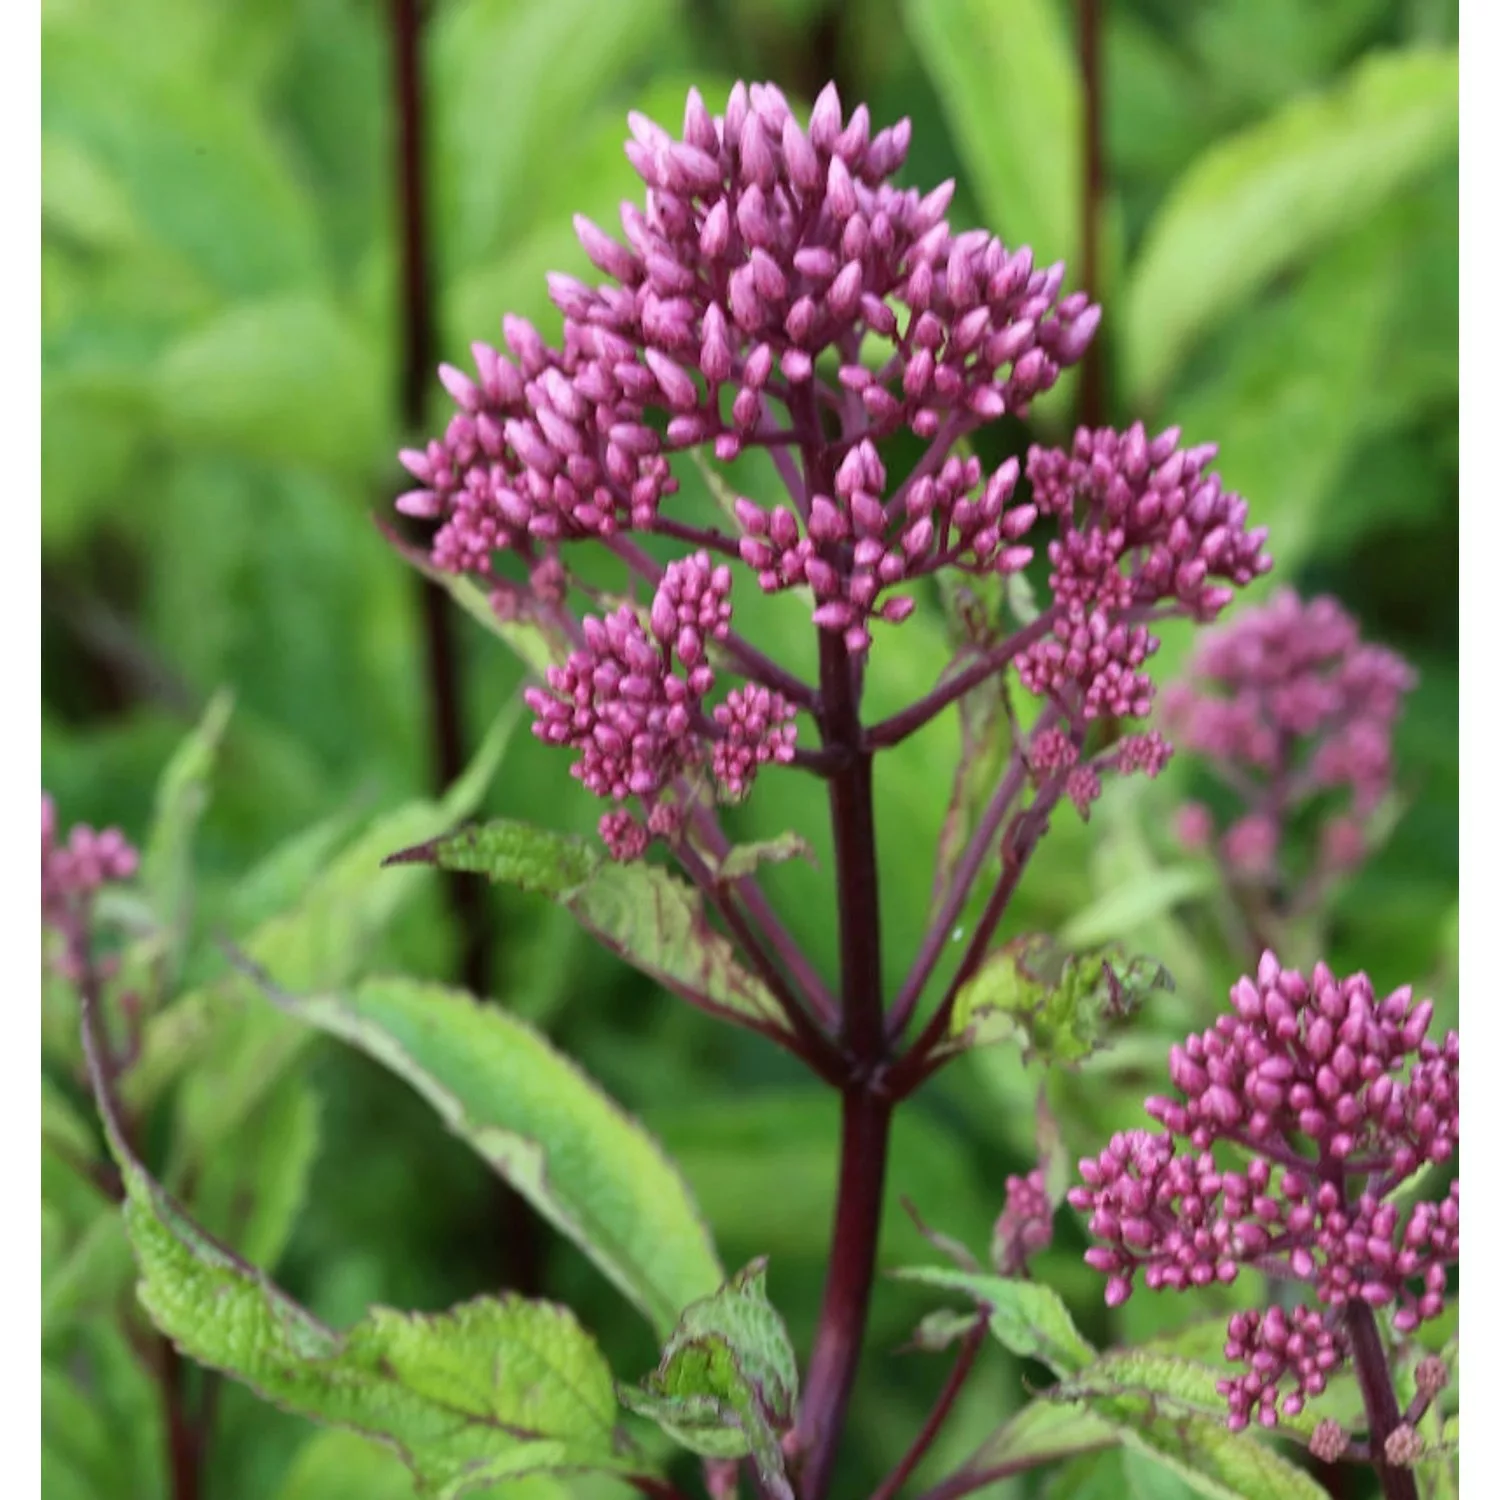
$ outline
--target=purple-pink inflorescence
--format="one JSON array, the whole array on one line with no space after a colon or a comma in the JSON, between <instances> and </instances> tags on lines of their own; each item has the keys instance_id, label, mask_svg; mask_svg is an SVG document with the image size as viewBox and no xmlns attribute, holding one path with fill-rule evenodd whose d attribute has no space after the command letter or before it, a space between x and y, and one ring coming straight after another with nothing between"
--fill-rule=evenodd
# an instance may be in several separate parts
<instances>
[{"instance_id":1,"label":"purple-pink inflorescence","mask_svg":"<svg viewBox=\"0 0 1500 1500\"><path fill-rule=\"evenodd\" d=\"M692 90L678 136L635 114L626 153L646 185L644 206L622 205L622 240L579 217L578 239L603 282L549 278L563 330L555 348L525 319L504 319L506 353L476 343L472 374L444 365L439 374L458 408L442 437L401 456L419 486L397 500L399 510L434 523L430 557L439 569L482 576L497 611L510 620L529 613L554 635L571 632L569 657L531 697L540 737L581 751L577 774L601 798L640 798L648 815L682 773L707 761L718 797L742 797L760 766L793 758L793 708L818 710L731 638L720 658L749 680L712 709L703 704L713 673L668 623L680 608L664 578L649 611L650 634L629 605L569 631L563 543L603 539L639 574L644 553L624 533L651 533L709 549L750 571L763 591L806 590L814 624L857 658L870 650L873 621L900 622L916 608L912 585L942 569L1006 576L1028 565L1039 520L1057 530L1049 551L1054 602L1015 663L1023 682L1075 729L1096 716L1143 717L1152 706L1150 625L1170 613L1212 620L1237 588L1268 568L1263 532L1246 529L1245 505L1206 471L1212 447L1179 448L1177 432L1079 430L1070 451L1032 448L1024 470L1011 458L991 471L959 445L971 432L1006 413L1020 415L1085 353L1101 314L1084 292L1062 294L1063 266L1040 267L984 230L954 232L945 218L953 183L925 193L895 184L910 142L909 120L876 132L863 104L847 114L831 84L818 96L805 127L775 86L736 84L720 117ZM768 451L786 492L780 503L730 495L731 531L707 530L668 512L675 454L703 448L722 464L757 446ZM1145 737L1070 771L1066 793L1086 813L1103 769L1156 773L1167 750ZM684 594L685 630L705 649L728 612L719 563L708 615ZM901 431L927 444L903 478L889 475L880 445ZM500 554L513 553L530 578L523 588L494 571ZM641 842L613 817L606 841L624 855Z\"/></svg>"},{"instance_id":2,"label":"purple-pink inflorescence","mask_svg":"<svg viewBox=\"0 0 1500 1500\"><path fill-rule=\"evenodd\" d=\"M1332 795L1346 799L1346 809L1323 819L1319 831L1318 872L1325 877L1358 865L1366 853L1370 820L1389 793L1392 775L1392 732L1405 696L1416 683L1415 671L1394 652L1361 641L1356 623L1331 597L1303 601L1290 590L1280 590L1266 605L1241 613L1232 624L1203 638L1186 677L1164 693L1164 715L1178 747L1197 753L1245 804L1243 813L1218 839L1219 854L1235 877L1256 883L1277 872L1290 818L1307 802ZM1206 808L1194 803L1182 830L1196 848L1214 842L1213 820Z\"/></svg>"},{"instance_id":3,"label":"purple-pink inflorescence","mask_svg":"<svg viewBox=\"0 0 1500 1500\"><path fill-rule=\"evenodd\" d=\"M43 792L41 804L41 892L43 923L62 929L78 921L95 893L106 884L131 878L138 867L138 854L118 828L97 831L82 823L72 827L65 842L59 843L55 805L51 796Z\"/></svg>"},{"instance_id":4,"label":"purple-pink inflorescence","mask_svg":"<svg viewBox=\"0 0 1500 1500\"><path fill-rule=\"evenodd\" d=\"M1260 1268L1307 1285L1318 1307L1295 1315L1240 1316L1231 1326L1226 1355L1249 1366L1247 1374L1222 1382L1234 1426L1243 1426L1253 1411L1269 1426L1280 1408L1292 1413L1348 1351L1340 1314L1353 1300L1391 1310L1395 1328L1405 1333L1442 1312L1449 1266L1458 1261L1458 1180L1443 1199L1403 1207L1394 1196L1423 1166L1449 1162L1458 1146L1458 1034L1428 1039L1432 1002L1414 1002L1409 987L1378 999L1363 973L1340 980L1320 964L1309 977L1282 968L1268 952L1255 979L1242 978L1231 991L1231 1010L1209 1030L1172 1049L1169 1071L1181 1097L1149 1099L1145 1108L1165 1128L1119 1133L1098 1157L1079 1163L1084 1184L1068 1194L1100 1244L1086 1252L1088 1263L1108 1277L1107 1302L1124 1302L1138 1273L1149 1287L1181 1290L1234 1280L1243 1266ZM1244 1162L1231 1168L1214 1157L1215 1148L1228 1148ZM1284 1375L1294 1382L1289 1399L1279 1393Z\"/></svg>"},{"instance_id":5,"label":"purple-pink inflorescence","mask_svg":"<svg viewBox=\"0 0 1500 1500\"><path fill-rule=\"evenodd\" d=\"M1053 1206L1048 1194L1045 1169L1039 1166L1024 1176L1012 1175L1007 1177L1005 1203L993 1229L991 1259L1000 1275L1011 1277L1024 1275L1029 1260L1049 1247L1053 1237Z\"/></svg>"}]
</instances>

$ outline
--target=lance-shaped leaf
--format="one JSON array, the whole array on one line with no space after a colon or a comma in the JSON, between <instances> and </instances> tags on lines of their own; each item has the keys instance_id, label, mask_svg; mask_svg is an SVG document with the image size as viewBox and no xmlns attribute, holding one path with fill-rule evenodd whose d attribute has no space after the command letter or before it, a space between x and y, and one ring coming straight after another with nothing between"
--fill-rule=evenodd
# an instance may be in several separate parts
<instances>
[{"instance_id":1,"label":"lance-shaped leaf","mask_svg":"<svg viewBox=\"0 0 1500 1500\"><path fill-rule=\"evenodd\" d=\"M641 1473L616 1430L617 1408L610 1373L594 1342L565 1307L513 1297L481 1298L437 1315L405 1314L377 1307L345 1334L327 1327L193 1222L137 1160L124 1140L100 1069L92 1016L86 1015L91 1071L109 1139L124 1181L126 1226L141 1275L138 1296L157 1327L186 1355L249 1385L265 1399L295 1414L377 1438L395 1449L414 1472L420 1495L445 1500L503 1479L572 1468Z\"/></svg>"},{"instance_id":2,"label":"lance-shaped leaf","mask_svg":"<svg viewBox=\"0 0 1500 1500\"><path fill-rule=\"evenodd\" d=\"M661 867L639 862L623 864L605 859L580 839L509 820L499 820L459 831L389 856L387 864L428 863L447 869L483 874L493 881L542 895L566 908L593 937L638 969L699 1008L777 1037L788 1034L778 1004L762 982L739 963L731 942L709 924L701 895L691 886Z\"/></svg>"},{"instance_id":3,"label":"lance-shaped leaf","mask_svg":"<svg viewBox=\"0 0 1500 1500\"><path fill-rule=\"evenodd\" d=\"M159 922L168 970L163 979L169 983L176 972L187 939L190 920L193 838L210 796L210 780L232 707L232 696L222 692L211 701L200 723L176 750L164 770L158 784L153 822L142 857L142 881Z\"/></svg>"},{"instance_id":4,"label":"lance-shaped leaf","mask_svg":"<svg viewBox=\"0 0 1500 1500\"><path fill-rule=\"evenodd\" d=\"M995 1337L1017 1357L1039 1359L1063 1377L1075 1375L1095 1360L1095 1350L1077 1329L1061 1298L1052 1289L1034 1281L971 1273L960 1270L934 1266L901 1269L893 1273L899 1279L961 1293L977 1303Z\"/></svg>"},{"instance_id":5,"label":"lance-shaped leaf","mask_svg":"<svg viewBox=\"0 0 1500 1500\"><path fill-rule=\"evenodd\" d=\"M619 1397L628 1408L653 1420L690 1451L717 1460L751 1457L769 1494L790 1500L779 1437L794 1421L798 1387L795 1359L784 1324L765 1293L766 1260L755 1260L716 1293L689 1306L665 1346L659 1366L639 1387L621 1387Z\"/></svg>"},{"instance_id":6,"label":"lance-shaped leaf","mask_svg":"<svg viewBox=\"0 0 1500 1500\"><path fill-rule=\"evenodd\" d=\"M1067 954L1050 939L1040 935L1018 938L996 950L957 995L949 1034L940 1051L944 1055L1010 1040L1020 1046L1027 1060L1038 1059L1049 1065L1072 1065L1081 1061L1104 1044L1108 1030L1133 1012L1153 991L1171 988L1171 978L1160 964L1144 957L1126 958L1121 950L1110 948Z\"/></svg>"},{"instance_id":7,"label":"lance-shaped leaf","mask_svg":"<svg viewBox=\"0 0 1500 1500\"><path fill-rule=\"evenodd\" d=\"M392 527L380 519L376 525L402 559L447 593L454 603L491 634L499 638L525 667L538 676L543 676L548 666L562 660L567 655L566 642L555 632L550 632L539 622L523 615L507 618L497 611L485 591L469 576L449 572L434 566L426 552L405 542Z\"/></svg>"},{"instance_id":8,"label":"lance-shaped leaf","mask_svg":"<svg viewBox=\"0 0 1500 1500\"><path fill-rule=\"evenodd\" d=\"M710 1236L682 1176L653 1138L537 1030L497 1006L481 1004L465 993L430 983L393 978L370 980L347 992L298 998L271 991L284 1010L364 1051L408 1082L432 1104L452 1132L468 1143L543 1216L577 1245L666 1338L685 1305L712 1292L724 1280Z\"/></svg>"},{"instance_id":9,"label":"lance-shaped leaf","mask_svg":"<svg viewBox=\"0 0 1500 1500\"><path fill-rule=\"evenodd\" d=\"M1308 255L1339 232L1366 220L1377 207L1455 149L1458 138L1458 61L1456 53L1415 48L1368 58L1325 95L1299 97L1273 116L1210 148L1182 176L1145 236L1125 310L1125 384L1133 402L1160 395L1197 338L1273 276Z\"/></svg>"},{"instance_id":10,"label":"lance-shaped leaf","mask_svg":"<svg viewBox=\"0 0 1500 1500\"><path fill-rule=\"evenodd\" d=\"M787 831L773 838L731 847L715 868L714 872L720 882L729 883L752 876L762 863L783 863L798 858L805 858L815 862L814 850L801 835L792 831Z\"/></svg>"}]
</instances>

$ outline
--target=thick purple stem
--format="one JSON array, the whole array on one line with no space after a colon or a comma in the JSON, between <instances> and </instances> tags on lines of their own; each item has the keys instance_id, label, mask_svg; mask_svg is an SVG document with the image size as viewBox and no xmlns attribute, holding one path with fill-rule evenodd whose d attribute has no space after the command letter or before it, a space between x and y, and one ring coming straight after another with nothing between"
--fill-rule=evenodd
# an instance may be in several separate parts
<instances>
[{"instance_id":1,"label":"thick purple stem","mask_svg":"<svg viewBox=\"0 0 1500 1500\"><path fill-rule=\"evenodd\" d=\"M1418 1491L1414 1474L1410 1469L1387 1464L1384 1459L1385 1441L1402 1422L1403 1415L1392 1384L1386 1353L1373 1309L1361 1299L1353 1299L1346 1307L1346 1322L1369 1429L1371 1454L1385 1500L1418 1500Z\"/></svg>"}]
</instances>

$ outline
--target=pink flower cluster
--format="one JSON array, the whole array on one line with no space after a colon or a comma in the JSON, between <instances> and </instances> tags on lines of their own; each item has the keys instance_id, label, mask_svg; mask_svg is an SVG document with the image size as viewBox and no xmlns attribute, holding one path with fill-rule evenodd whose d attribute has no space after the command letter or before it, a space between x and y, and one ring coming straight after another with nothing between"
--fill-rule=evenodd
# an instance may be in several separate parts
<instances>
[{"instance_id":1,"label":"pink flower cluster","mask_svg":"<svg viewBox=\"0 0 1500 1500\"><path fill-rule=\"evenodd\" d=\"M1060 534L1048 547L1056 622L1050 637L1029 648L1017 661L1022 680L1031 691L1067 702L1085 717L1146 717L1152 709L1153 686L1142 666L1159 645L1143 622L1153 606L1167 605L1200 621L1215 619L1239 587L1270 569L1264 529L1246 530L1247 505L1205 470L1217 450L1211 445L1179 450L1177 428L1151 439L1139 423L1124 431L1078 429L1071 452L1032 448L1026 468L1037 512L1057 520Z\"/></svg>"},{"instance_id":2,"label":"pink flower cluster","mask_svg":"<svg viewBox=\"0 0 1500 1500\"><path fill-rule=\"evenodd\" d=\"M775 86L739 84L719 118L691 91L679 140L636 114L627 153L648 186L645 207L622 206L623 244L583 218L575 220L583 249L609 282L595 288L559 275L548 283L564 318L561 349L551 350L524 319L504 320L508 356L476 343L474 377L445 365L439 373L459 408L443 437L401 457L420 485L396 502L403 512L439 522L432 558L446 570L488 573L496 551L517 550L530 561L567 539L655 528L662 500L676 489L667 455L705 444L727 462L747 444L819 439L820 408L831 403L843 417L845 461L833 494L818 495L817 476L807 475L799 507L758 532L746 525L745 556L775 588L826 575L849 545L858 553L854 577L820 592L821 625L851 632L851 649L862 649L874 594L919 562L930 569L952 553L1019 566L1003 537L1029 523L1000 516L1016 473L1003 471L976 502L977 466L956 461L912 482L882 507L883 474L871 442L904 426L931 439L949 422L950 437L1008 411L1020 412L1085 350L1100 316L1082 293L1059 299L1062 265L1041 270L982 230L955 235L944 220L951 182L924 196L890 182L906 158L909 121L873 134L864 105L846 117L831 84L819 97L805 131ZM893 350L879 369L860 362L868 334L889 341ZM886 617L898 618L912 607L892 600Z\"/></svg>"},{"instance_id":3,"label":"pink flower cluster","mask_svg":"<svg viewBox=\"0 0 1500 1500\"><path fill-rule=\"evenodd\" d=\"M562 664L547 668L547 687L528 688L524 697L537 716L533 728L537 738L580 751L572 773L597 796L618 802L641 798L652 816L644 829L624 810L604 815L600 834L618 859L638 858L652 835L674 832L661 798L676 779L702 762L705 744L712 744L712 770L729 796L744 796L762 764L791 760L795 743L794 708L778 695L753 686L732 690L709 719L702 706L716 679L707 657L708 642L726 637L731 620L729 568L701 552L668 564L661 578L645 624L628 604L603 619L590 616L582 621L584 644Z\"/></svg>"},{"instance_id":4,"label":"pink flower cluster","mask_svg":"<svg viewBox=\"0 0 1500 1500\"><path fill-rule=\"evenodd\" d=\"M58 927L79 910L102 885L131 878L138 868L138 854L119 829L111 828L97 831L84 824L72 826L65 843L59 843L55 805L51 796L43 792L41 806L41 894L43 922Z\"/></svg>"},{"instance_id":5,"label":"pink flower cluster","mask_svg":"<svg viewBox=\"0 0 1500 1500\"><path fill-rule=\"evenodd\" d=\"M1138 1271L1151 1289L1183 1289L1234 1280L1245 1265L1305 1283L1321 1307L1290 1324L1251 1322L1231 1329L1228 1358L1249 1361L1254 1379L1226 1384L1233 1419L1241 1425L1253 1403L1268 1424L1277 1413L1277 1379L1292 1372L1299 1401L1330 1351L1343 1351L1337 1315L1353 1299L1394 1310L1395 1326L1405 1332L1442 1311L1448 1267L1458 1260L1458 1184L1441 1200L1403 1209L1393 1196L1422 1166L1448 1162L1458 1145L1458 1035L1428 1039L1433 1004L1414 1001L1408 987L1379 1000L1363 973L1340 981L1320 964L1309 977L1284 969L1267 953L1255 979L1243 978L1231 992L1231 1010L1210 1029L1171 1051L1170 1072L1181 1097L1148 1099L1146 1109L1165 1128L1118 1134L1098 1157L1079 1163L1084 1185L1068 1194L1099 1242L1085 1259L1109 1278L1106 1299L1113 1306L1127 1299ZM1215 1159L1214 1148L1228 1148L1246 1163L1237 1169Z\"/></svg>"},{"instance_id":6,"label":"pink flower cluster","mask_svg":"<svg viewBox=\"0 0 1500 1500\"><path fill-rule=\"evenodd\" d=\"M1023 1275L1030 1259L1048 1248L1053 1239L1053 1208L1047 1192L1045 1170L1039 1166L1024 1176L1012 1175L1007 1177L1005 1203L993 1229L991 1258L999 1275L1011 1277Z\"/></svg>"},{"instance_id":7,"label":"pink flower cluster","mask_svg":"<svg viewBox=\"0 0 1500 1500\"><path fill-rule=\"evenodd\" d=\"M1347 797L1347 810L1324 820L1320 832L1319 869L1324 875L1351 868L1364 857L1369 820L1389 792L1392 775L1391 738L1405 695L1417 682L1413 669L1394 652L1361 642L1356 624L1334 599L1321 597L1304 602L1292 590L1280 590L1265 606L1242 613L1231 625L1204 638L1184 680L1168 689L1163 701L1167 720L1178 744L1197 753L1246 803L1243 815L1224 832L1218 848L1228 867L1245 880L1261 880L1274 873L1290 819L1308 801L1334 793ZM1200 804L1191 804L1180 817L1179 834L1190 847L1205 847L1215 838L1212 816Z\"/></svg>"}]
</instances>

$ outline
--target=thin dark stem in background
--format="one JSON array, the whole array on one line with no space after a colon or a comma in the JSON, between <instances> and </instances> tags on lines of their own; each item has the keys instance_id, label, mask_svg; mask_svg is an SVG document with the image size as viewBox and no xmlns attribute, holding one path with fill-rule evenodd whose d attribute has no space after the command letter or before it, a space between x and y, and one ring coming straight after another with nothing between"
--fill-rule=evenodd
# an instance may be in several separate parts
<instances>
[{"instance_id":1,"label":"thin dark stem in background","mask_svg":"<svg viewBox=\"0 0 1500 1500\"><path fill-rule=\"evenodd\" d=\"M390 22L396 144L395 161L400 261L400 415L406 429L421 428L434 362L434 277L428 219L424 102L421 49L421 8L418 0L391 0ZM435 583L418 576L433 781L440 794L460 776L467 762L463 693L455 614L446 593ZM460 939L459 969L464 987L481 999L490 997L492 972L485 884L456 871L445 875L447 899ZM522 1293L536 1293L541 1283L542 1247L534 1214L513 1191L501 1183L499 1190L506 1284Z\"/></svg>"},{"instance_id":2,"label":"thin dark stem in background","mask_svg":"<svg viewBox=\"0 0 1500 1500\"><path fill-rule=\"evenodd\" d=\"M920 1432L898 1465L872 1495L871 1500L894 1500L907 1480L915 1470L946 1422L988 1335L988 1324L982 1319L965 1337L950 1373Z\"/></svg>"},{"instance_id":3,"label":"thin dark stem in background","mask_svg":"<svg viewBox=\"0 0 1500 1500\"><path fill-rule=\"evenodd\" d=\"M1100 297L1102 215L1107 184L1103 131L1103 92L1102 39L1104 0L1078 0L1077 15L1079 66L1083 92L1081 198L1082 286L1095 300ZM1081 363L1078 409L1078 424L1095 429L1106 424L1108 408L1103 330L1095 335Z\"/></svg>"},{"instance_id":4,"label":"thin dark stem in background","mask_svg":"<svg viewBox=\"0 0 1500 1500\"><path fill-rule=\"evenodd\" d=\"M1385 1500L1418 1500L1418 1490L1412 1469L1387 1464L1384 1459L1385 1441L1402 1422L1403 1414L1392 1384L1386 1353L1373 1308L1366 1302L1356 1297L1347 1304L1346 1321L1356 1370L1367 1417L1371 1454Z\"/></svg>"}]
</instances>

